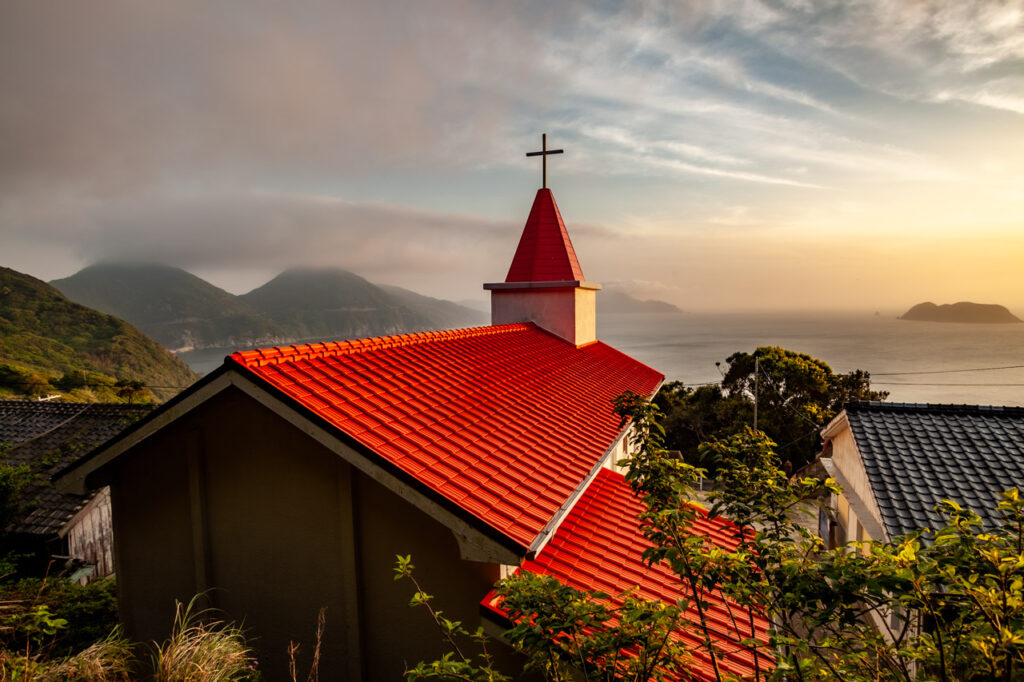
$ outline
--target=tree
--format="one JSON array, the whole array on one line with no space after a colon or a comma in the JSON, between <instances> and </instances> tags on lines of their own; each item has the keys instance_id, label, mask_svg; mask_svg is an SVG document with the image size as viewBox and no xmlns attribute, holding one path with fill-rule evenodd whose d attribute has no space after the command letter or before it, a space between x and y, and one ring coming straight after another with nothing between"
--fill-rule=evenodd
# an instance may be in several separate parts
<instances>
[{"instance_id":1,"label":"tree","mask_svg":"<svg viewBox=\"0 0 1024 682\"><path fill-rule=\"evenodd\" d=\"M117 381L115 385L117 396L131 404L136 400L144 401L151 397L142 381L136 380L122 379Z\"/></svg>"},{"instance_id":2,"label":"tree","mask_svg":"<svg viewBox=\"0 0 1024 682\"><path fill-rule=\"evenodd\" d=\"M704 386L692 389L677 381L666 384L655 400L664 414L668 447L682 451L689 462L705 467L713 476L717 469L717 462L698 459L700 443L737 433L741 426L749 425L764 432L779 445L777 451L783 461L797 468L811 461L820 447L818 433L842 408L844 403L853 400L884 400L889 393L870 389L870 374L862 369L838 375L824 362L809 355L775 347L759 347L752 353L737 352L726 358L727 367L720 386Z\"/></svg>"},{"instance_id":3,"label":"tree","mask_svg":"<svg viewBox=\"0 0 1024 682\"><path fill-rule=\"evenodd\" d=\"M736 550L724 551L692 532L692 524L703 512L693 505L692 484L702 472L664 449L657 407L633 394L618 399L617 410L633 421L633 451L627 480L647 507L640 520L651 547L642 554L648 562L667 562L679 577L682 592L669 621L651 619L640 609L624 609L607 619L608 596L568 592L554 580L517 576L498 584L514 626L505 636L527 656L528 665L551 680L566 680L570 668L586 680L655 679L668 672L685 670L686 652L661 649L666 621L674 628L695 627L718 680L726 679L702 603L708 590L719 590L731 599L733 627L752 634L754 618L766 618L772 625L768 638L747 637L741 643L755 664L754 680L920 680L959 681L1024 679L1024 503L1016 490L1007 491L998 506L1000 522L986 529L977 515L947 501L938 504L948 523L936 531L923 530L893 541L829 549L797 520L797 512L822 492L839 492L833 481L791 480L781 471L772 440L751 429L702 445L703 455L720 462L720 486L710 493L708 515L731 518L736 528ZM607 666L609 659L649 653L661 657L653 667L624 670ZM606 629L610 626L636 629L628 646ZM599 638L591 647L587 635ZM689 618L675 617L689 609Z\"/></svg>"}]
</instances>

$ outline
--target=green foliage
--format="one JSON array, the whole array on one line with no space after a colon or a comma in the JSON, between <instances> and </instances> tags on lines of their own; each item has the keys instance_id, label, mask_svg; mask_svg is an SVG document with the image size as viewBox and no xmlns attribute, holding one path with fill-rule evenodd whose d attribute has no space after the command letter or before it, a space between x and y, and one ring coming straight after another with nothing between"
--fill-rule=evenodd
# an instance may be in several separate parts
<instances>
[{"instance_id":1,"label":"green foliage","mask_svg":"<svg viewBox=\"0 0 1024 682\"><path fill-rule=\"evenodd\" d=\"M434 597L424 591L415 577L411 556L398 555L394 571L394 581L406 580L412 583L414 592L410 600L410 606L426 609L445 643L450 650L439 659L429 662L420 662L415 667L405 670L406 680L437 679L482 682L505 682L511 679L495 669L493 658L487 649L488 637L481 627L471 633L460 622L447 619L441 610L435 609L431 603ZM463 652L468 645L475 646L479 651L472 655Z\"/></svg>"},{"instance_id":2,"label":"green foliage","mask_svg":"<svg viewBox=\"0 0 1024 682\"><path fill-rule=\"evenodd\" d=\"M722 664L729 653L718 648L720 626L706 611L711 590L725 596L735 643L753 663L753 680L974 682L1024 679L1024 502L1016 488L1005 492L997 506L999 522L986 527L978 515L947 500L935 507L947 522L937 530L925 530L887 542L878 541L829 549L799 519L825 496L841 492L833 480L791 480L781 469L773 440L750 428L700 445L700 457L718 464L720 485L706 496L709 508L696 504L692 486L705 472L666 450L659 408L633 393L617 398L615 408L632 426L628 482L645 505L640 525L651 546L642 556L648 563L665 562L677 574L684 589L676 605L650 604L626 594L616 596L576 591L549 577L520 572L498 584L498 594L513 624L505 636L526 658L526 670L550 680L648 680L674 674L686 679L690 654L673 644L669 632L690 628L716 680L731 679ZM489 679L490 670L460 653L454 635L465 634L461 624L448 622L429 605L434 598L416 586L411 605L428 607L454 652L433 663L421 663L407 675L472 680ZM733 521L735 546L724 549L694 529L694 523L720 516ZM413 577L410 557L399 557L396 579Z\"/></svg>"},{"instance_id":3,"label":"green foliage","mask_svg":"<svg viewBox=\"0 0 1024 682\"><path fill-rule=\"evenodd\" d=\"M2 442L0 449L0 583L8 577L17 573L24 558L16 543L12 542L8 528L24 509L25 501L20 492L36 478L34 473L27 465L9 466L4 461L9 444Z\"/></svg>"},{"instance_id":4,"label":"green foliage","mask_svg":"<svg viewBox=\"0 0 1024 682\"><path fill-rule=\"evenodd\" d=\"M59 660L34 653L30 650L20 651L0 650L0 679L23 682L127 682L132 679L131 672L132 653L130 644L117 628L106 637L90 645L82 651Z\"/></svg>"},{"instance_id":5,"label":"green foliage","mask_svg":"<svg viewBox=\"0 0 1024 682\"><path fill-rule=\"evenodd\" d=\"M651 680L674 679L685 671L689 655L671 634L685 625L680 606L639 598L630 593L618 594L613 607L610 595L599 592L586 593L562 584L554 577L522 572L498 584L498 594L513 625L504 635L515 649L526 656L525 671L539 673L547 680L570 682L580 676L587 680Z\"/></svg>"},{"instance_id":6,"label":"green foliage","mask_svg":"<svg viewBox=\"0 0 1024 682\"><path fill-rule=\"evenodd\" d=\"M17 650L45 648L48 655L59 657L69 656L105 638L118 624L115 584L113 578L105 578L83 586L65 581L49 579L27 579L0 586L0 604L4 604L0 616L0 648Z\"/></svg>"},{"instance_id":7,"label":"green foliage","mask_svg":"<svg viewBox=\"0 0 1024 682\"><path fill-rule=\"evenodd\" d=\"M4 530L15 518L21 509L22 501L19 494L23 488L33 480L34 474L28 465L11 466L3 462L3 454L0 452L0 537L2 537Z\"/></svg>"},{"instance_id":8,"label":"green foliage","mask_svg":"<svg viewBox=\"0 0 1024 682\"><path fill-rule=\"evenodd\" d=\"M703 459L699 447L701 443L736 433L744 426L754 425L755 397L757 406L757 428L782 445L776 451L796 469L811 461L819 448L819 430L840 411L844 403L853 400L884 400L888 393L870 389L870 374L860 369L837 375L825 362L807 355L776 347L759 347L752 353L737 352L729 356L721 385L690 388L679 382L667 383L654 400L664 414L668 448L681 451L689 462L705 468L714 476L719 465L714 459ZM704 452L705 458L715 453Z\"/></svg>"},{"instance_id":9,"label":"green foliage","mask_svg":"<svg viewBox=\"0 0 1024 682\"><path fill-rule=\"evenodd\" d=\"M743 644L758 665L758 678L816 680L967 680L1020 679L1024 674L1024 503L1016 490L1007 491L998 506L1000 523L986 529L977 515L945 500L936 507L948 523L937 531L924 530L897 540L827 549L807 527L797 522L801 508L827 493L840 492L833 481L791 480L781 472L773 441L753 429L701 446L703 455L720 463L719 487L709 494L710 516L724 516L737 524L736 550L724 552L690 532L692 522L700 517L687 486L700 472L661 449L657 424L658 412L635 396L625 396L617 406L637 427L628 480L647 505L641 524L653 547L644 554L648 561L667 561L691 589L692 602L718 677L720 654L711 643L709 624L701 608L700 590L718 589L734 602L733 622L740 633L749 635L758 614L773 624L768 641L749 637Z\"/></svg>"},{"instance_id":10,"label":"green foliage","mask_svg":"<svg viewBox=\"0 0 1024 682\"><path fill-rule=\"evenodd\" d=\"M46 395L49 384L45 376L23 367L7 363L0 363L0 388L5 389L13 395L24 395L32 397Z\"/></svg>"},{"instance_id":11,"label":"green foliage","mask_svg":"<svg viewBox=\"0 0 1024 682\"><path fill-rule=\"evenodd\" d=\"M130 381L140 381L149 386L186 386L197 377L179 360L136 329L121 320L69 301L54 288L38 280L6 268L0 268L0 387L7 395L32 396L48 393L52 382L77 382L78 373L103 375L102 384L113 383L118 378ZM166 399L178 391L160 388L158 395ZM80 385L78 399L89 399L93 396Z\"/></svg>"}]
</instances>

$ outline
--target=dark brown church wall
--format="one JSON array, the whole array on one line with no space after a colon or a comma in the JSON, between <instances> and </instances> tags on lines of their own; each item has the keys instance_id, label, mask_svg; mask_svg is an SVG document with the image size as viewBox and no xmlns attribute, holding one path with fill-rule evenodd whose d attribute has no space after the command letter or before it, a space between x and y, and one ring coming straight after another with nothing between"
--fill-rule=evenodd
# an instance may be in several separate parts
<instances>
[{"instance_id":1,"label":"dark brown church wall","mask_svg":"<svg viewBox=\"0 0 1024 682\"><path fill-rule=\"evenodd\" d=\"M161 640L169 633L176 598L185 601L205 590L210 604L246 628L267 680L286 679L288 642L301 642L300 668L304 668L313 646L317 612L326 605L326 630L322 652L321 680L399 680L406 665L441 655L445 650L426 611L408 607L412 586L392 581L395 554L412 554L424 587L437 597L437 606L472 629L480 623L478 603L498 577L498 565L461 561L457 542L446 527L349 464L341 456L241 391L231 388L211 398L118 459L112 488L123 617L131 635L139 641ZM511 653L496 644L499 655Z\"/></svg>"},{"instance_id":2,"label":"dark brown church wall","mask_svg":"<svg viewBox=\"0 0 1024 682\"><path fill-rule=\"evenodd\" d=\"M204 427L204 471L211 585L215 587L212 602L251 629L260 653L261 667L270 679L282 679L287 668L287 650L290 640L301 643L300 661L306 661L314 646L317 612L326 606L327 627L322 659L324 679L341 679L348 655L344 632L344 582L353 579L339 562L340 528L339 498L338 471L349 467L335 455L270 411L241 394L226 396L217 418L224 425Z\"/></svg>"},{"instance_id":3,"label":"dark brown church wall","mask_svg":"<svg viewBox=\"0 0 1024 682\"><path fill-rule=\"evenodd\" d=\"M461 561L456 540L447 528L365 476L358 476L355 494L357 502L358 536L360 540L361 614L364 625L363 660L367 680L400 680L406 665L411 666L421 660L432 660L447 651L441 643L440 635L425 609L408 606L414 587L406 581L396 583L392 578L396 554L412 555L417 577L425 591L436 596L435 607L443 610L448 618L462 621L471 632L480 624L479 602L498 578L498 567L493 564ZM509 651L495 643L499 655L510 655Z\"/></svg>"},{"instance_id":4,"label":"dark brown church wall","mask_svg":"<svg viewBox=\"0 0 1024 682\"><path fill-rule=\"evenodd\" d=\"M176 599L186 602L198 593L207 593L206 603L222 610L227 618L244 625L267 679L283 679L287 669L289 640L301 642L304 661L313 649L317 613L322 605L327 607L328 628L323 658L325 679L344 679L348 657L343 626L331 620L344 618L342 586L347 577L339 565L339 479L349 468L338 457L241 392L230 388L144 442L135 452L121 459L112 493L117 536L118 574L122 619L136 641L162 640L169 633Z\"/></svg>"},{"instance_id":5,"label":"dark brown church wall","mask_svg":"<svg viewBox=\"0 0 1024 682\"><path fill-rule=\"evenodd\" d=\"M112 513L115 539L115 561L121 618L130 637L144 642L163 638L167 633L175 610L175 600L189 600L195 593L192 547L189 520L187 467L184 450L175 447L172 439L160 438L153 449L145 454L122 458L111 486Z\"/></svg>"}]
</instances>

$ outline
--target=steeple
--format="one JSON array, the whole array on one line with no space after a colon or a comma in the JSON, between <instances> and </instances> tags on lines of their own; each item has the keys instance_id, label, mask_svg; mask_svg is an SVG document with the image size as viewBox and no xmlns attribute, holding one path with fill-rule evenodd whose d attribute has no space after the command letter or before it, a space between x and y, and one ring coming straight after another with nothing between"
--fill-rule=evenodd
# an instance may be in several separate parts
<instances>
[{"instance_id":1,"label":"steeple","mask_svg":"<svg viewBox=\"0 0 1024 682\"><path fill-rule=\"evenodd\" d=\"M570 239L550 189L544 188L538 190L505 282L582 281L584 277Z\"/></svg>"},{"instance_id":2,"label":"steeple","mask_svg":"<svg viewBox=\"0 0 1024 682\"><path fill-rule=\"evenodd\" d=\"M484 283L484 288L491 291L492 325L530 321L578 346L596 340L596 292L602 287L586 281L551 190L545 187L538 191L504 283Z\"/></svg>"}]
</instances>

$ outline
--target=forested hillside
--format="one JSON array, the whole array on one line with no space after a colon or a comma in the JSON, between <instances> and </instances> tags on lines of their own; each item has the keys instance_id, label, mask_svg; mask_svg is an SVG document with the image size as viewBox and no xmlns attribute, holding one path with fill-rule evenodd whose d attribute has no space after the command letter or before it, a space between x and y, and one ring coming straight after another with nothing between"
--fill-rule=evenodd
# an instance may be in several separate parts
<instances>
[{"instance_id":1,"label":"forested hillside","mask_svg":"<svg viewBox=\"0 0 1024 682\"><path fill-rule=\"evenodd\" d=\"M7 268L0 268L0 396L7 397L62 393L81 400L103 400L144 397L142 386L154 387L153 394L165 399L198 378L186 365L154 341L122 320L70 301L53 287L32 277Z\"/></svg>"}]
</instances>

